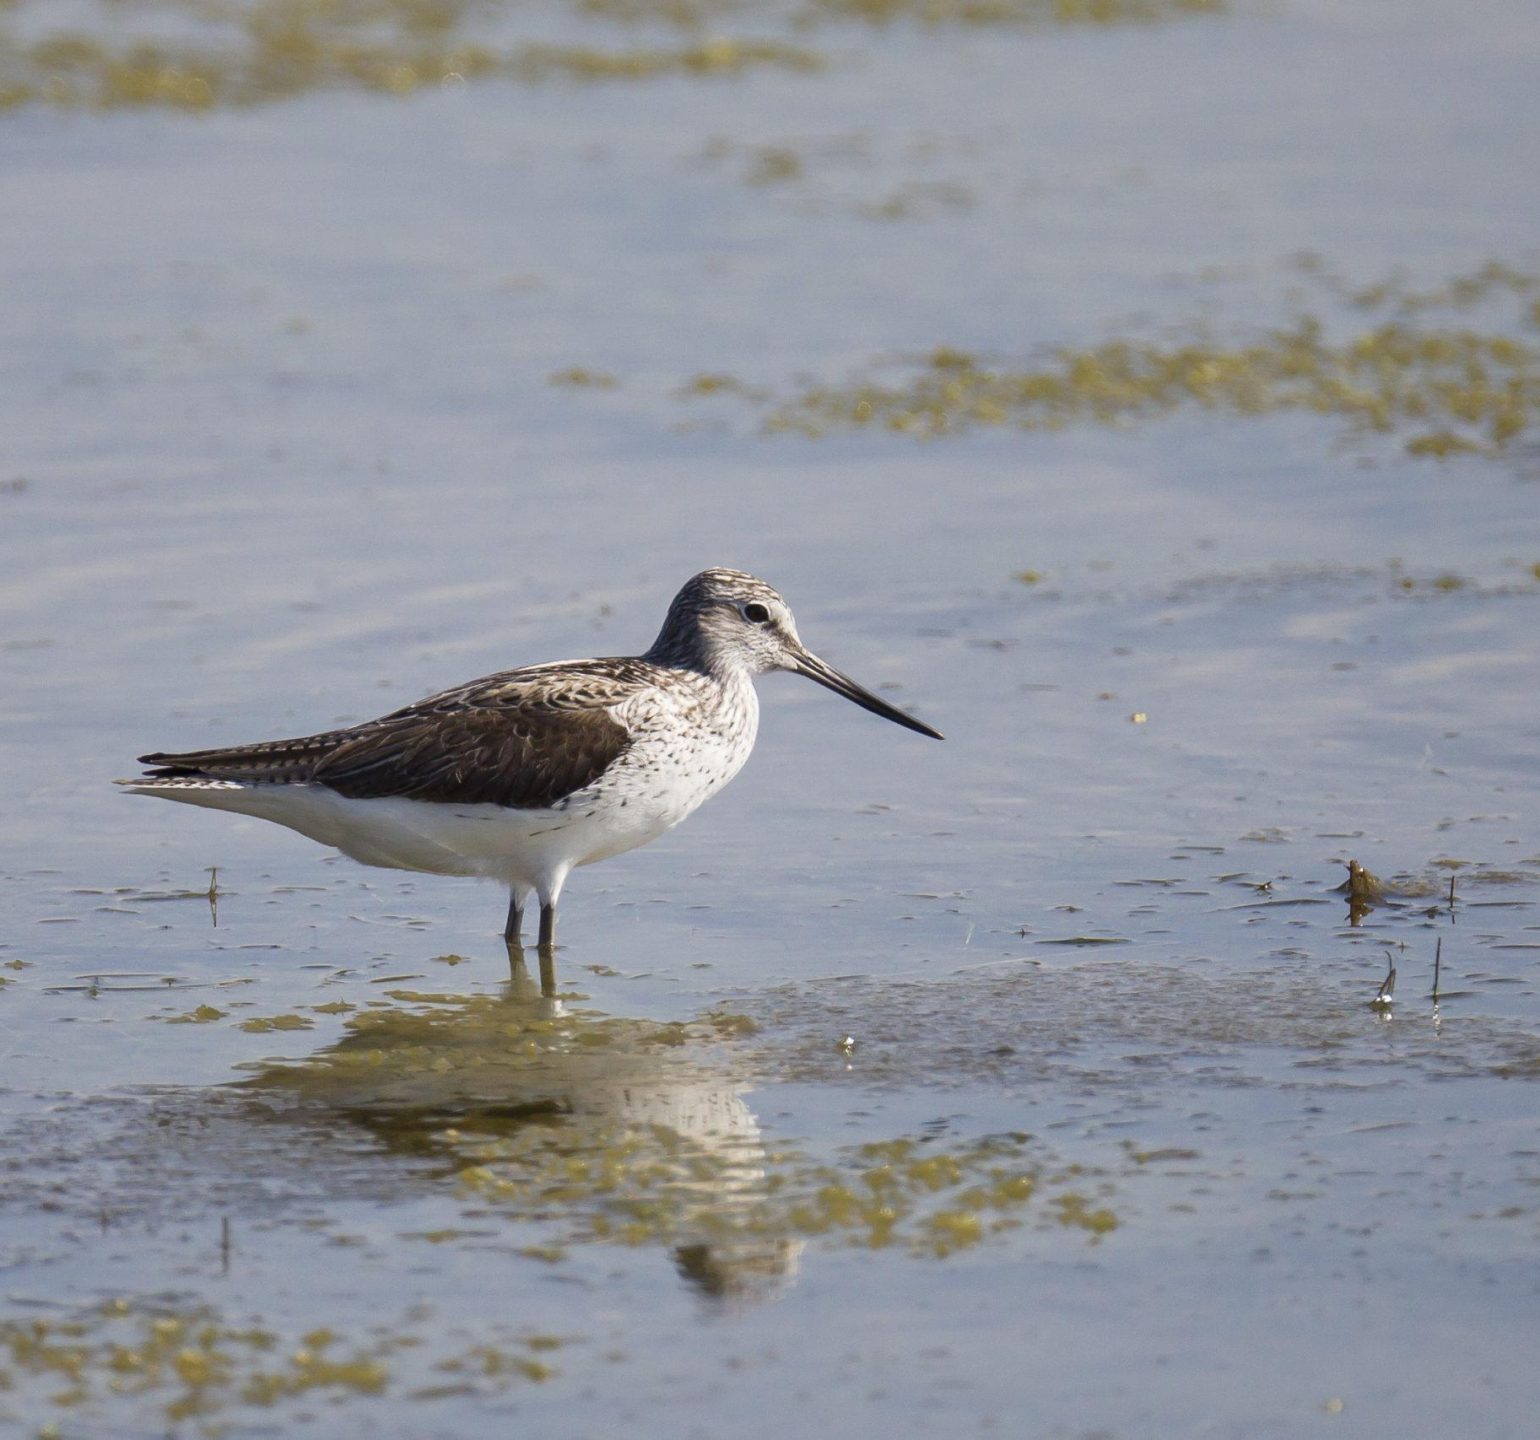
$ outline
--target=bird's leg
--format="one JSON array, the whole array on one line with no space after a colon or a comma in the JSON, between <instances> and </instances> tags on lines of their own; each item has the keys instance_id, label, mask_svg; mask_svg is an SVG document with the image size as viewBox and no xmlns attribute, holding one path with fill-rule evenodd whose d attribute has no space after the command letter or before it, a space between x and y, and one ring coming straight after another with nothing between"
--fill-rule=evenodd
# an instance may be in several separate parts
<instances>
[{"instance_id":1,"label":"bird's leg","mask_svg":"<svg viewBox=\"0 0 1540 1440\"><path fill-rule=\"evenodd\" d=\"M517 946L521 944L523 910L520 891L513 889L510 893L510 899L505 926L504 937L510 946Z\"/></svg>"},{"instance_id":2,"label":"bird's leg","mask_svg":"<svg viewBox=\"0 0 1540 1440\"><path fill-rule=\"evenodd\" d=\"M538 946L542 995L549 998L556 994L554 952L556 915L556 905L554 901L541 904Z\"/></svg>"}]
</instances>

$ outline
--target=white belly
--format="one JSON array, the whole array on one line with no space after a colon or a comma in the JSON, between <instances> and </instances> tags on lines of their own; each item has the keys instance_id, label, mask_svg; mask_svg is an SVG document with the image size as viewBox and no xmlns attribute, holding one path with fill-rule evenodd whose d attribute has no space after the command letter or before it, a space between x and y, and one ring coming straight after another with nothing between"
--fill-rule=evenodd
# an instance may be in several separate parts
<instances>
[{"instance_id":1,"label":"white belly","mask_svg":"<svg viewBox=\"0 0 1540 1440\"><path fill-rule=\"evenodd\" d=\"M138 793L249 815L281 824L368 865L450 875L481 876L522 888L539 888L544 877L633 849L658 837L689 812L662 811L628 803L544 810L520 810L489 804L438 803L399 798L350 799L319 785L157 784L151 781L132 787Z\"/></svg>"},{"instance_id":2,"label":"white belly","mask_svg":"<svg viewBox=\"0 0 1540 1440\"><path fill-rule=\"evenodd\" d=\"M518 889L547 890L553 877L649 843L681 821L736 774L752 745L752 725L747 735L699 738L691 746L638 745L594 784L549 809L517 809L495 805L431 802L395 797L359 799L345 797L322 785L148 780L126 787L135 792L253 816L280 824L369 865L441 874L487 877Z\"/></svg>"},{"instance_id":3,"label":"white belly","mask_svg":"<svg viewBox=\"0 0 1540 1440\"><path fill-rule=\"evenodd\" d=\"M736 774L751 751L757 726L757 703L747 678L736 706L693 724L694 713L654 691L621 716L636 737L628 750L593 783L548 809L518 809L491 804L426 801L397 797L350 799L322 785L150 779L126 785L130 791L250 815L284 825L365 864L432 873L492 878L517 890L555 895L568 871L647 844L680 822Z\"/></svg>"}]
</instances>

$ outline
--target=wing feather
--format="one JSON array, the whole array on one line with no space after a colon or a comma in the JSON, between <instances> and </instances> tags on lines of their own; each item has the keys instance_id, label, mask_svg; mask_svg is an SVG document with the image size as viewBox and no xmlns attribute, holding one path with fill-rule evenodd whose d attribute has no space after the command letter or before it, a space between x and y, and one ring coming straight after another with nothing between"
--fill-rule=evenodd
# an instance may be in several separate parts
<instances>
[{"instance_id":1,"label":"wing feather","mask_svg":"<svg viewBox=\"0 0 1540 1440\"><path fill-rule=\"evenodd\" d=\"M355 727L277 741L188 752L158 752L140 757L155 778L197 778L265 783L320 783L350 798L406 797L441 803L488 803L517 808L549 808L594 782L630 746L630 733L611 711L657 679L651 666L641 660L566 662L501 673L431 697L386 716Z\"/></svg>"},{"instance_id":2,"label":"wing feather","mask_svg":"<svg viewBox=\"0 0 1540 1440\"><path fill-rule=\"evenodd\" d=\"M295 783L307 780L317 761L352 734L351 730L339 730L309 736L187 752L156 752L138 757L139 763L152 767L151 778L174 778L195 777L250 781L256 783Z\"/></svg>"},{"instance_id":3,"label":"wing feather","mask_svg":"<svg viewBox=\"0 0 1540 1440\"><path fill-rule=\"evenodd\" d=\"M558 717L531 712L476 708L435 715L409 715L380 722L332 751L316 767L313 779L351 798L395 796L454 803L488 803L518 808L548 808L595 781L629 745L628 731L603 710L574 711Z\"/></svg>"}]
</instances>

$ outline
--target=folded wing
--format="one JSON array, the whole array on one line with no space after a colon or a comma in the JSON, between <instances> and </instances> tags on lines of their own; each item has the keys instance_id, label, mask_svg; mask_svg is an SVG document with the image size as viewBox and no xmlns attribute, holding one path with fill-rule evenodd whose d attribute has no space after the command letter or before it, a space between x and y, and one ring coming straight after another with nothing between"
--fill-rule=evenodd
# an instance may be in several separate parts
<instances>
[{"instance_id":1,"label":"folded wing","mask_svg":"<svg viewBox=\"0 0 1540 1440\"><path fill-rule=\"evenodd\" d=\"M253 784L321 784L349 798L401 797L441 803L486 803L521 809L550 808L595 782L628 747L629 733L608 708L626 696L613 692L593 695L594 704L574 707L570 693L556 706L538 683L521 684L509 675L434 697L380 719L356 727L292 739L182 753L155 753L140 757L155 779L196 779Z\"/></svg>"}]
</instances>

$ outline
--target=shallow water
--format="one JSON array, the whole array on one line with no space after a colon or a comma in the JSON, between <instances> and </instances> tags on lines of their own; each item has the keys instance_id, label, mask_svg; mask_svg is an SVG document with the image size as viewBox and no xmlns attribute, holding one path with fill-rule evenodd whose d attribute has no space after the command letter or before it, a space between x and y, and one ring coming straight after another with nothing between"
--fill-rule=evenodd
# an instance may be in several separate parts
<instances>
[{"instance_id":1,"label":"shallow water","mask_svg":"<svg viewBox=\"0 0 1540 1440\"><path fill-rule=\"evenodd\" d=\"M1526 174L1536 138L1538 27L1526 8L1290 4L1091 24L1013 17L871 24L755 8L679 28L551 8L450 19L453 40L667 49L713 34L810 47L826 62L535 84L512 72L420 89L335 76L186 113L186 75L149 103L60 104L46 86L0 116L0 608L0 1075L6 1160L0 1192L0 1414L23 1435L459 1436L515 1424L540 1435L713 1435L991 1433L1076 1437L1525 1436L1533 1430L1540 1052L1540 526L1534 521L1540 248ZM754 569L785 591L812 648L948 733L937 746L783 676L765 681L759 754L725 794L663 842L575 876L563 905L559 1002L507 969L494 888L356 867L270 826L114 794L137 752L321 729L508 664L645 647L679 581L711 562ZM1016 411L928 438L855 413L874 382L911 401L941 346L998 376L1070 379L1056 424ZM133 20L205 48L229 39L180 6L109 20L88 6L12 6L12 33L114 37ZM1259 390L1300 316L1368 367L1296 404ZM1072 362L1112 342L1198 355L1169 390L1105 407L1107 373ZM767 414L834 396L814 437L763 432ZM1354 859L1385 882L1367 910L1343 890ZM1370 1005L1393 961L1394 1005Z\"/></svg>"}]
</instances>

